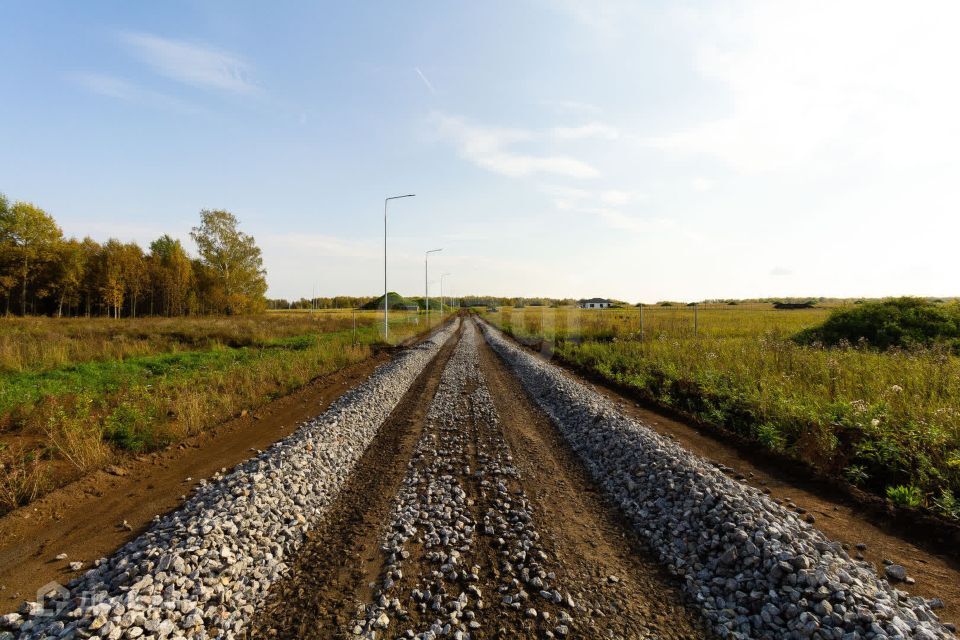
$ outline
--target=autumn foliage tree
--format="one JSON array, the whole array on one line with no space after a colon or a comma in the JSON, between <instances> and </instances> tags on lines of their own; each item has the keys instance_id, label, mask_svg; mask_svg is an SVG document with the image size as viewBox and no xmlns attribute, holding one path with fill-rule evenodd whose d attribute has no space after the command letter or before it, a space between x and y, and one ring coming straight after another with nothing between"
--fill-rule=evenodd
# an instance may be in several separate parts
<instances>
[{"instance_id":1,"label":"autumn foliage tree","mask_svg":"<svg viewBox=\"0 0 960 640\"><path fill-rule=\"evenodd\" d=\"M5 313L64 315L103 315L118 318L147 314L172 316L203 313L238 314L260 311L265 308L266 282L261 253L253 237L240 231L237 217L226 211L202 211L200 224L190 233L199 250L199 257L191 257L181 241L166 234L151 242L146 252L136 243L110 239L101 244L88 237L81 240L64 238L53 217L35 205L24 202L11 203L0 193L0 298L5 299Z\"/></svg>"},{"instance_id":2,"label":"autumn foliage tree","mask_svg":"<svg viewBox=\"0 0 960 640\"><path fill-rule=\"evenodd\" d=\"M156 312L165 315L184 315L187 310L188 294L193 282L193 269L189 256L179 240L165 234L151 243L148 268L153 295L156 296ZM154 313L152 295L150 314Z\"/></svg>"},{"instance_id":3,"label":"autumn foliage tree","mask_svg":"<svg viewBox=\"0 0 960 640\"><path fill-rule=\"evenodd\" d=\"M123 245L119 240L111 239L104 245L100 256L99 273L101 285L100 290L109 315L113 317L120 317L120 312L123 306L126 289L123 249Z\"/></svg>"},{"instance_id":4,"label":"autumn foliage tree","mask_svg":"<svg viewBox=\"0 0 960 640\"><path fill-rule=\"evenodd\" d=\"M53 279L53 290L57 297L57 317L62 317L64 304L75 305L79 303L81 288L89 266L88 264L89 256L83 242L71 238L59 244L56 250L55 263L56 273Z\"/></svg>"},{"instance_id":5,"label":"autumn foliage tree","mask_svg":"<svg viewBox=\"0 0 960 640\"><path fill-rule=\"evenodd\" d=\"M210 293L210 300L217 306L219 311L231 314L245 313L262 310L265 306L264 297L267 287L260 249L256 245L253 237L239 231L237 218L225 210L202 210L200 226L192 228L191 235L198 247L203 264L213 272L214 289Z\"/></svg>"},{"instance_id":6,"label":"autumn foliage tree","mask_svg":"<svg viewBox=\"0 0 960 640\"><path fill-rule=\"evenodd\" d=\"M10 206L4 196L0 216L0 244L6 245L6 253L10 254L18 265L21 291L20 308L21 314L27 314L27 292L34 272L39 270L39 266L53 258L55 248L62 239L62 233L52 217L40 208L30 203L19 201Z\"/></svg>"}]
</instances>

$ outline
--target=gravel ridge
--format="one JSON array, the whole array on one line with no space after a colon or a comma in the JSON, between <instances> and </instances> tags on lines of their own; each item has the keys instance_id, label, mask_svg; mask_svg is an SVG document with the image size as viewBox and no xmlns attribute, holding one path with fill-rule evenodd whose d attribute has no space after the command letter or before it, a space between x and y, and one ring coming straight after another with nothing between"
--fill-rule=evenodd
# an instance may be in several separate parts
<instances>
[{"instance_id":1,"label":"gravel ridge","mask_svg":"<svg viewBox=\"0 0 960 640\"><path fill-rule=\"evenodd\" d=\"M384 571L370 601L351 624L352 635L370 640L382 637L469 640L483 627L488 633L509 614L539 628L538 637L564 637L574 621L562 604L574 605L569 593L558 591L548 557L542 550L530 503L518 483L512 455L498 428L499 419L481 370L478 348L479 334L473 322L466 324L460 341L441 375L440 384L430 406L424 430L413 453L389 523L383 536ZM485 566L492 560L482 558L484 545L493 549L495 567ZM417 565L422 564L424 573L416 575ZM495 568L496 578L485 574Z\"/></svg>"},{"instance_id":2,"label":"gravel ridge","mask_svg":"<svg viewBox=\"0 0 960 640\"><path fill-rule=\"evenodd\" d=\"M155 519L148 530L66 586L70 595L61 594L43 603L26 603L19 612L0 617L0 640L52 638L234 638L241 632L270 587L288 568L284 560L300 546L307 531L324 513L383 423L420 373L459 327L459 319L377 369L369 378L337 399L326 412L305 423L295 432L226 474L218 474L203 483L180 509Z\"/></svg>"},{"instance_id":3,"label":"gravel ridge","mask_svg":"<svg viewBox=\"0 0 960 640\"><path fill-rule=\"evenodd\" d=\"M895 638L944 639L956 637L944 627L923 598L909 596L878 576L871 564L852 560L840 545L757 490L727 477L715 466L619 412L609 400L566 375L559 367L540 360L485 322L480 325L489 344L514 372L535 403L546 412L595 477L670 571L681 578L686 593L720 638L833 638L839 640Z\"/></svg>"}]
</instances>

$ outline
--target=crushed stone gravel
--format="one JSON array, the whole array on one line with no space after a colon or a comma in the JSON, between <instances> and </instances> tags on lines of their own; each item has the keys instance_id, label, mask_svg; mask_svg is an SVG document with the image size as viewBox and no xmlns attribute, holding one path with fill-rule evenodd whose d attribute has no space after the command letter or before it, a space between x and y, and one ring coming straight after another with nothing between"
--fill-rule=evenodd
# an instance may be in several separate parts
<instances>
[{"instance_id":1,"label":"crushed stone gravel","mask_svg":"<svg viewBox=\"0 0 960 640\"><path fill-rule=\"evenodd\" d=\"M111 640L139 637L162 638L234 638L241 632L273 583L288 569L285 560L300 546L308 529L321 517L384 421L423 369L458 328L459 319L377 369L366 381L342 395L326 412L301 426L297 431L226 474L218 474L204 483L180 509L155 519L148 530L63 588L54 590L41 602L26 602L19 613L0 617L0 638L16 637L21 639L102 637Z\"/></svg>"},{"instance_id":2,"label":"crushed stone gravel","mask_svg":"<svg viewBox=\"0 0 960 640\"><path fill-rule=\"evenodd\" d=\"M782 508L758 490L728 477L711 464L620 412L609 400L568 376L563 370L527 352L486 322L482 329L489 344L516 374L534 402L548 414L598 482L630 520L668 569L682 578L686 592L720 638L830 638L841 640L896 638L938 639L954 638L923 598L908 596L877 575L871 564L851 559L838 542L833 542L797 515Z\"/></svg>"}]
</instances>

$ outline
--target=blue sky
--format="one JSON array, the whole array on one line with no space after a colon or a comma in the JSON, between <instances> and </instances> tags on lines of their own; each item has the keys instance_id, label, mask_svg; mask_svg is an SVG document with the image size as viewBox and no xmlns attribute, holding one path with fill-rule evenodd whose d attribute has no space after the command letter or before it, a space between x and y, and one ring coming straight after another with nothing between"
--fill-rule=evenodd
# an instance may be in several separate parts
<instances>
[{"instance_id":1,"label":"blue sky","mask_svg":"<svg viewBox=\"0 0 960 640\"><path fill-rule=\"evenodd\" d=\"M607 296L636 300L793 295L958 294L960 92L954 79L960 46L952 31L959 13L954 3L760 2L679 3L523 1L476 3L7 2L0 6L0 131L6 152L0 156L0 192L41 205L55 216L68 234L148 242L166 231L186 241L201 208L229 208L262 246L272 296L371 294L382 290L382 199L413 191L417 197L392 204L390 227L391 290L422 292L424 250L444 247L430 262L454 292L510 295Z\"/></svg>"}]
</instances>

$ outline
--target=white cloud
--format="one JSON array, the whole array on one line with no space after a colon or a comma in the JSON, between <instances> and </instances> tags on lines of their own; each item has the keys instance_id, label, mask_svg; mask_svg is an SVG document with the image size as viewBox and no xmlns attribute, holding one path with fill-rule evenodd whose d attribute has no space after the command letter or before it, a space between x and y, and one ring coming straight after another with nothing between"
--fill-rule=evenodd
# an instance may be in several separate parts
<instances>
[{"instance_id":1,"label":"white cloud","mask_svg":"<svg viewBox=\"0 0 960 640\"><path fill-rule=\"evenodd\" d=\"M564 185L543 185L539 188L542 192L552 196L574 198L586 198L591 196L594 192L590 190L582 188L569 187Z\"/></svg>"},{"instance_id":2,"label":"white cloud","mask_svg":"<svg viewBox=\"0 0 960 640\"><path fill-rule=\"evenodd\" d=\"M606 204L610 205L619 206L630 204L647 199L646 194L635 191L612 189L599 191L599 199Z\"/></svg>"},{"instance_id":3,"label":"white cloud","mask_svg":"<svg viewBox=\"0 0 960 640\"><path fill-rule=\"evenodd\" d=\"M601 221L606 227L619 231L623 231L642 236L662 238L664 243L692 246L704 246L707 242L707 238L690 226L668 218L657 216L643 216L631 214L615 208L599 206L601 207L584 207L577 209L578 213L595 217Z\"/></svg>"},{"instance_id":4,"label":"white cloud","mask_svg":"<svg viewBox=\"0 0 960 640\"><path fill-rule=\"evenodd\" d=\"M695 191L704 192L714 189L716 185L716 181L712 179L701 177L697 177L692 180L692 186Z\"/></svg>"},{"instance_id":5,"label":"white cloud","mask_svg":"<svg viewBox=\"0 0 960 640\"><path fill-rule=\"evenodd\" d=\"M552 198L556 207L563 210L575 210L599 205L613 207L619 207L637 203L647 199L647 195L637 191L614 189L591 189L575 188L559 185L545 185L540 188L541 191Z\"/></svg>"},{"instance_id":6,"label":"white cloud","mask_svg":"<svg viewBox=\"0 0 960 640\"><path fill-rule=\"evenodd\" d=\"M547 6L561 10L569 14L578 22L584 26L596 32L601 43L611 43L622 37L625 32L629 32L629 24L634 21L643 4L632 0L553 0Z\"/></svg>"},{"instance_id":7,"label":"white cloud","mask_svg":"<svg viewBox=\"0 0 960 640\"><path fill-rule=\"evenodd\" d=\"M609 140L616 140L619 136L619 131L614 127L597 122L593 122L585 125L570 127L557 127L552 130L553 136L561 140L570 140L588 138L597 138Z\"/></svg>"},{"instance_id":8,"label":"white cloud","mask_svg":"<svg viewBox=\"0 0 960 640\"><path fill-rule=\"evenodd\" d=\"M960 87L946 80L955 74L955 61L960 58L960 39L956 38L954 25L960 20L960 4L948 1L927 3L913 11L894 3L877 3L866 0L839 3L820 1L795 4L775 2L736 2L719 11L716 4L685 13L696 44L696 68L705 79L727 92L716 117L647 140L650 145L676 153L713 155L740 172L752 174L781 170L818 168L824 173L869 162L880 165L911 166L920 163L936 164L954 156L960 128L955 114L960 110Z\"/></svg>"},{"instance_id":9,"label":"white cloud","mask_svg":"<svg viewBox=\"0 0 960 640\"><path fill-rule=\"evenodd\" d=\"M626 214L619 210L605 207L588 207L579 209L579 212L590 215L596 216L608 226L614 229L632 232L633 233L648 233L653 230L656 225L654 221L637 216Z\"/></svg>"},{"instance_id":10,"label":"white cloud","mask_svg":"<svg viewBox=\"0 0 960 640\"><path fill-rule=\"evenodd\" d=\"M593 189L573 188L561 185L542 185L539 190L549 196L557 209L574 214L579 214L595 218L608 228L638 234L669 234L675 237L683 237L700 241L699 237L695 238L688 230L665 218L648 215L638 215L623 209L628 206L646 200L648 196L642 192L613 189Z\"/></svg>"},{"instance_id":11,"label":"white cloud","mask_svg":"<svg viewBox=\"0 0 960 640\"><path fill-rule=\"evenodd\" d=\"M456 144L462 157L489 171L513 177L521 177L543 173L579 178L592 178L599 175L599 171L584 161L564 155L522 153L508 148L518 143L533 141L544 136L536 132L522 129L486 127L470 124L461 118L438 114L434 115L439 133Z\"/></svg>"},{"instance_id":12,"label":"white cloud","mask_svg":"<svg viewBox=\"0 0 960 640\"><path fill-rule=\"evenodd\" d=\"M208 45L165 38L145 33L124 33L121 38L138 56L162 75L185 84L202 88L243 94L254 93L259 89L249 78L250 74L248 64L235 54L217 49Z\"/></svg>"},{"instance_id":13,"label":"white cloud","mask_svg":"<svg viewBox=\"0 0 960 640\"><path fill-rule=\"evenodd\" d=\"M540 103L558 113L568 114L585 115L597 115L601 113L601 108L594 104L572 100L542 100Z\"/></svg>"},{"instance_id":14,"label":"white cloud","mask_svg":"<svg viewBox=\"0 0 960 640\"><path fill-rule=\"evenodd\" d=\"M186 113L199 113L201 110L195 106L173 97L144 88L120 78L108 74L92 73L82 73L72 76L75 82L89 91L100 95L135 104L140 104L157 108Z\"/></svg>"},{"instance_id":15,"label":"white cloud","mask_svg":"<svg viewBox=\"0 0 960 640\"><path fill-rule=\"evenodd\" d=\"M780 266L776 266L770 271L770 275L780 277L793 275L793 271L788 268Z\"/></svg>"},{"instance_id":16,"label":"white cloud","mask_svg":"<svg viewBox=\"0 0 960 640\"><path fill-rule=\"evenodd\" d=\"M594 192L584 189L561 186L543 186L540 190L547 195L551 197L554 206L561 210L573 210L583 205L583 201L588 201L594 196Z\"/></svg>"}]
</instances>

